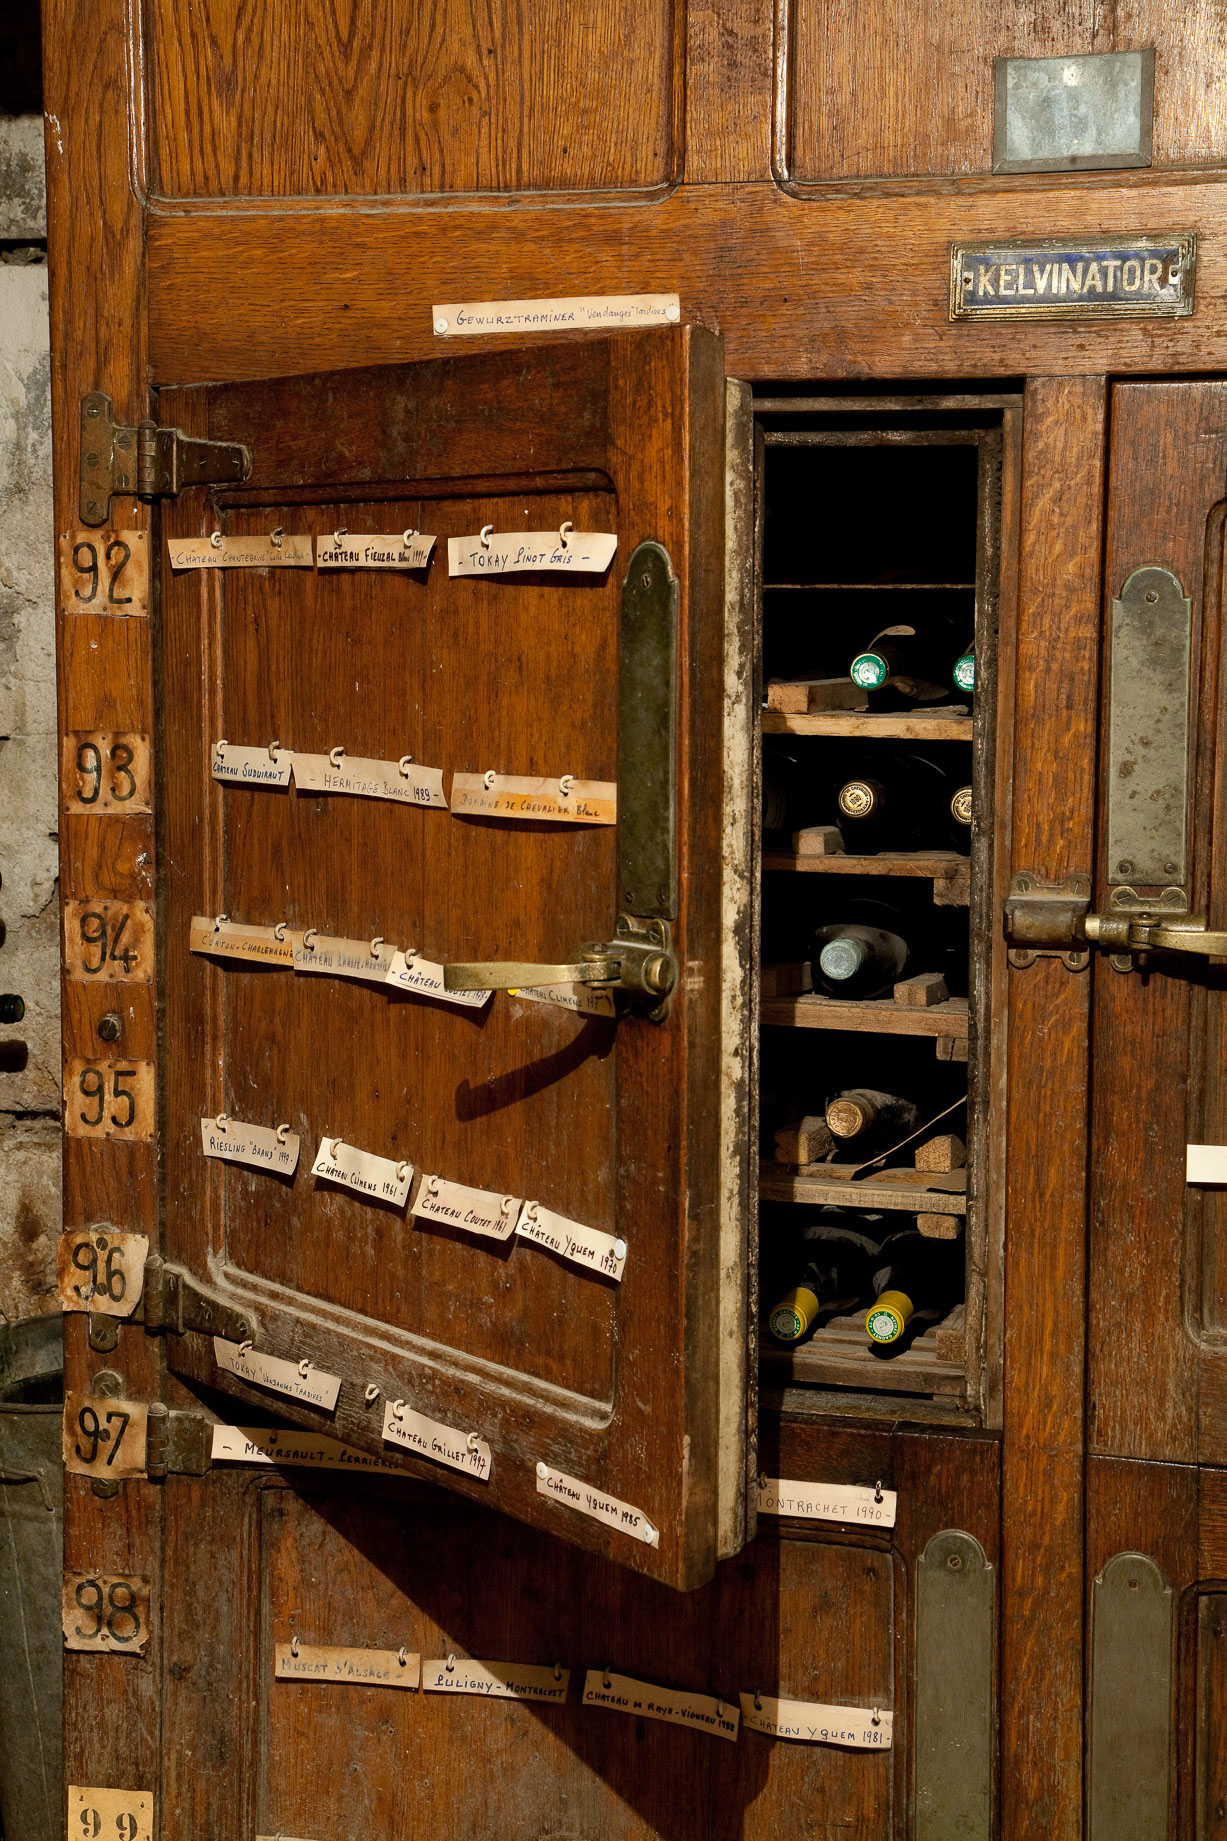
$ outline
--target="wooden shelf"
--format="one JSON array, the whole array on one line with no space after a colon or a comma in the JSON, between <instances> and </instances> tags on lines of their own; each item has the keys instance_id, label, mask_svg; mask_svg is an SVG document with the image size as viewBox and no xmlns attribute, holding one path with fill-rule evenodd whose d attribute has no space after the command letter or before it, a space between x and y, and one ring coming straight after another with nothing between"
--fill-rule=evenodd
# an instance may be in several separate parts
<instances>
[{"instance_id":1,"label":"wooden shelf","mask_svg":"<svg viewBox=\"0 0 1227 1841\"><path fill-rule=\"evenodd\" d=\"M763 1025L963 1039L968 1037L968 1003L966 998L949 998L945 1002L923 1008L900 1005L891 998L868 1000L845 1000L810 994L796 997L764 999L759 1016Z\"/></svg>"},{"instance_id":2,"label":"wooden shelf","mask_svg":"<svg viewBox=\"0 0 1227 1841\"><path fill-rule=\"evenodd\" d=\"M761 1200L816 1205L832 1204L881 1211L921 1212L963 1217L967 1212L966 1169L949 1173L922 1172L911 1169L872 1173L854 1183L851 1179L852 1166L846 1166L846 1174L835 1176L829 1166L821 1166L823 1175L791 1170L766 1159L760 1164L759 1195Z\"/></svg>"},{"instance_id":3,"label":"wooden shelf","mask_svg":"<svg viewBox=\"0 0 1227 1841\"><path fill-rule=\"evenodd\" d=\"M842 711L790 714L774 711L761 711L762 733L843 738L972 741L972 716L940 715L925 716L914 711L883 715Z\"/></svg>"},{"instance_id":4,"label":"wooden shelf","mask_svg":"<svg viewBox=\"0 0 1227 1841\"><path fill-rule=\"evenodd\" d=\"M975 582L957 581L953 582L871 582L763 583L763 592L834 592L862 592L975 591Z\"/></svg>"},{"instance_id":5,"label":"wooden shelf","mask_svg":"<svg viewBox=\"0 0 1227 1841\"><path fill-rule=\"evenodd\" d=\"M961 1305L941 1324L929 1324L908 1348L893 1356L877 1353L865 1333L865 1312L834 1318L817 1330L809 1341L789 1350L773 1344L765 1332L759 1353L762 1368L773 1382L846 1387L873 1391L945 1395L962 1394L965 1379L963 1361L952 1353L960 1345Z\"/></svg>"},{"instance_id":6,"label":"wooden shelf","mask_svg":"<svg viewBox=\"0 0 1227 1841\"><path fill-rule=\"evenodd\" d=\"M804 856L782 851L763 852L762 869L782 872L839 874L869 876L952 879L968 866L969 859L953 849L914 853L855 855Z\"/></svg>"}]
</instances>

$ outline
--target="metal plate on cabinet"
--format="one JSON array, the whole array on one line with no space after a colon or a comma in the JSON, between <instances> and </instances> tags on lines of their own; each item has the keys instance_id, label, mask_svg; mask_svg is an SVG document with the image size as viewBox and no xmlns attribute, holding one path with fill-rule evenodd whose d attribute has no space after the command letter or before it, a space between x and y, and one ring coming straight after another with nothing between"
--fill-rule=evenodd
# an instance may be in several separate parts
<instances>
[{"instance_id":1,"label":"metal plate on cabinet","mask_svg":"<svg viewBox=\"0 0 1227 1841\"><path fill-rule=\"evenodd\" d=\"M976 1538L956 1529L934 1534L916 1564L915 1739L915 1841L990 1841L993 1811L995 1571Z\"/></svg>"},{"instance_id":2,"label":"metal plate on cabinet","mask_svg":"<svg viewBox=\"0 0 1227 1841\"><path fill-rule=\"evenodd\" d=\"M1139 1552L1115 1554L1094 1581L1092 1599L1088 1793L1089 1841L1168 1841L1169 1827L1174 1605L1173 1591L1156 1562Z\"/></svg>"},{"instance_id":3,"label":"metal plate on cabinet","mask_svg":"<svg viewBox=\"0 0 1227 1841\"><path fill-rule=\"evenodd\" d=\"M994 172L1025 172L1133 168L1151 164L1155 52L1151 49L1044 58L1000 58L995 60Z\"/></svg>"},{"instance_id":4,"label":"metal plate on cabinet","mask_svg":"<svg viewBox=\"0 0 1227 1841\"><path fill-rule=\"evenodd\" d=\"M675 755L678 584L667 552L658 542L642 541L631 556L622 591L619 679L618 825L620 909L641 919L676 919L677 907Z\"/></svg>"},{"instance_id":5,"label":"metal plate on cabinet","mask_svg":"<svg viewBox=\"0 0 1227 1841\"><path fill-rule=\"evenodd\" d=\"M1111 884L1164 885L1186 882L1192 607L1178 578L1167 568L1150 565L1134 569L1111 604L1107 818L1108 878Z\"/></svg>"}]
</instances>

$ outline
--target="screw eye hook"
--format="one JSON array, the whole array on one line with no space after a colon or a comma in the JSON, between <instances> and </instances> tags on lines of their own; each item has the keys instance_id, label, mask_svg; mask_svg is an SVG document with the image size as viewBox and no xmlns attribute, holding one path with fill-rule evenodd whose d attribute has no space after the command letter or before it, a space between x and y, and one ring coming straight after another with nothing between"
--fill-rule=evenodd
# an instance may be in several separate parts
<instances>
[{"instance_id":1,"label":"screw eye hook","mask_svg":"<svg viewBox=\"0 0 1227 1841\"><path fill-rule=\"evenodd\" d=\"M283 547L284 537L284 527L278 524L269 535L273 546L279 549Z\"/></svg>"},{"instance_id":2,"label":"screw eye hook","mask_svg":"<svg viewBox=\"0 0 1227 1841\"><path fill-rule=\"evenodd\" d=\"M220 529L215 529L210 536L210 542L213 547L220 549L223 543L223 536Z\"/></svg>"},{"instance_id":3,"label":"screw eye hook","mask_svg":"<svg viewBox=\"0 0 1227 1841\"><path fill-rule=\"evenodd\" d=\"M293 1636L291 1646L291 1654L296 1658L299 1653L299 1637L296 1632Z\"/></svg>"},{"instance_id":4,"label":"screw eye hook","mask_svg":"<svg viewBox=\"0 0 1227 1841\"><path fill-rule=\"evenodd\" d=\"M875 1484L875 1490L874 1499L875 1503L881 1503L884 1499L882 1490L881 1479L878 1479Z\"/></svg>"},{"instance_id":5,"label":"screw eye hook","mask_svg":"<svg viewBox=\"0 0 1227 1841\"><path fill-rule=\"evenodd\" d=\"M573 522L569 520L562 523L559 530L559 541L561 546L565 551L569 546L567 533L573 529Z\"/></svg>"},{"instance_id":6,"label":"screw eye hook","mask_svg":"<svg viewBox=\"0 0 1227 1841\"><path fill-rule=\"evenodd\" d=\"M493 529L492 525L488 524L483 526L479 534L482 546L486 549L490 548L490 539Z\"/></svg>"}]
</instances>

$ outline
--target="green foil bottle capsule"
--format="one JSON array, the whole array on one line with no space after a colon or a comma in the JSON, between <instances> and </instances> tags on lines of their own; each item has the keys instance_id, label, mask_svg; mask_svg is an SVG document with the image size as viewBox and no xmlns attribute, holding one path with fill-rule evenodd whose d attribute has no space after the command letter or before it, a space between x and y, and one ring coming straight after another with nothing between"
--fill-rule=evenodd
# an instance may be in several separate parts
<instances>
[{"instance_id":1,"label":"green foil bottle capsule","mask_svg":"<svg viewBox=\"0 0 1227 1841\"><path fill-rule=\"evenodd\" d=\"M886 684L890 674L890 661L878 651L868 651L855 656L849 669L849 674L855 686L868 690L879 690Z\"/></svg>"},{"instance_id":2,"label":"green foil bottle capsule","mask_svg":"<svg viewBox=\"0 0 1227 1841\"><path fill-rule=\"evenodd\" d=\"M0 994L0 1024L14 1024L23 1020L25 1013L25 1005L22 997L14 994Z\"/></svg>"},{"instance_id":3,"label":"green foil bottle capsule","mask_svg":"<svg viewBox=\"0 0 1227 1841\"><path fill-rule=\"evenodd\" d=\"M975 665L974 654L970 651L957 658L954 664L952 674L954 684L959 689L970 694L975 689Z\"/></svg>"}]
</instances>

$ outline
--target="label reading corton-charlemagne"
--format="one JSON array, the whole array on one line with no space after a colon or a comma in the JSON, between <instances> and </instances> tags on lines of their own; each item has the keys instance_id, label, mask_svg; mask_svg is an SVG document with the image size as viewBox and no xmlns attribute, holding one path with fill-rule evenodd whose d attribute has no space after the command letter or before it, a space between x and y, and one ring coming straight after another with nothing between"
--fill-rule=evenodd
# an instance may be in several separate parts
<instances>
[{"instance_id":1,"label":"label reading corton-charlemagne","mask_svg":"<svg viewBox=\"0 0 1227 1841\"><path fill-rule=\"evenodd\" d=\"M1019 242L956 243L951 245L949 311L951 320L1060 318L1181 317L1194 312L1196 237L1192 232L1174 236L1101 237L1083 242L1066 239Z\"/></svg>"}]
</instances>

